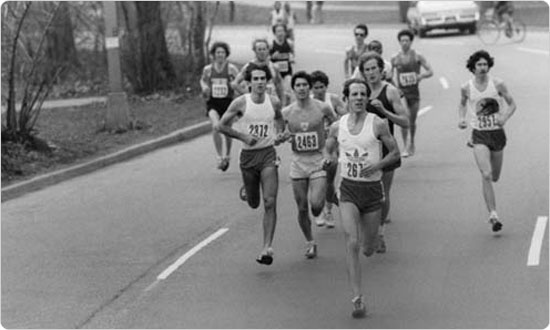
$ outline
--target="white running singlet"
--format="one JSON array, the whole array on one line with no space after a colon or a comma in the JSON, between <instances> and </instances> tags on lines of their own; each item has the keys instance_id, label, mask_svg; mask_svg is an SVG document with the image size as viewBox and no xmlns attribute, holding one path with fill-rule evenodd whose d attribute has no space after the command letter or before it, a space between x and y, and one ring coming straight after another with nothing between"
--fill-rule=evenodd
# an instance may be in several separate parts
<instances>
[{"instance_id":1,"label":"white running singlet","mask_svg":"<svg viewBox=\"0 0 550 330\"><path fill-rule=\"evenodd\" d=\"M248 146L247 144L243 144L243 149L248 150L260 149L274 145L275 133L274 119L275 113L271 100L268 94L265 94L265 98L263 103L259 104L254 103L251 98L251 94L246 93L245 96L246 103L245 110L242 117L238 121L239 124L245 132L259 138L258 142L253 146Z\"/></svg>"}]
</instances>

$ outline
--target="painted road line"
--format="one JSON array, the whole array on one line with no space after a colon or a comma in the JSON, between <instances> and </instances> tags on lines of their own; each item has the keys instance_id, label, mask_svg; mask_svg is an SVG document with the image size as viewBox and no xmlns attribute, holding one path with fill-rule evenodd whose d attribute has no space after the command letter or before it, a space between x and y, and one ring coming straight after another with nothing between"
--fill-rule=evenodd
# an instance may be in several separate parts
<instances>
[{"instance_id":1,"label":"painted road line","mask_svg":"<svg viewBox=\"0 0 550 330\"><path fill-rule=\"evenodd\" d=\"M445 90L449 89L449 84L446 78L441 76L439 80L444 90L445 88Z\"/></svg>"},{"instance_id":2,"label":"painted road line","mask_svg":"<svg viewBox=\"0 0 550 330\"><path fill-rule=\"evenodd\" d=\"M430 106L427 106L423 108L418 111L418 115L417 115L418 117L422 116L432 109L434 107Z\"/></svg>"},{"instance_id":3,"label":"painted road line","mask_svg":"<svg viewBox=\"0 0 550 330\"><path fill-rule=\"evenodd\" d=\"M339 50L321 49L315 49L314 52L318 53L335 54L344 56L345 52L344 50Z\"/></svg>"},{"instance_id":4,"label":"painted road line","mask_svg":"<svg viewBox=\"0 0 550 330\"><path fill-rule=\"evenodd\" d=\"M543 239L545 234L547 222L549 217L539 216L536 223L532 238L528 256L527 266L539 266L541 248Z\"/></svg>"},{"instance_id":5,"label":"painted road line","mask_svg":"<svg viewBox=\"0 0 550 330\"><path fill-rule=\"evenodd\" d=\"M228 228L222 228L217 231L198 244L190 250L183 255L165 270L159 275L158 274L157 280L164 280L169 276L182 265L191 257L195 254L200 250L216 239L224 234L228 231Z\"/></svg>"},{"instance_id":6,"label":"painted road line","mask_svg":"<svg viewBox=\"0 0 550 330\"><path fill-rule=\"evenodd\" d=\"M538 54L547 55L547 56L550 55L550 52L546 50L537 49L521 47L517 47L517 50Z\"/></svg>"}]
</instances>

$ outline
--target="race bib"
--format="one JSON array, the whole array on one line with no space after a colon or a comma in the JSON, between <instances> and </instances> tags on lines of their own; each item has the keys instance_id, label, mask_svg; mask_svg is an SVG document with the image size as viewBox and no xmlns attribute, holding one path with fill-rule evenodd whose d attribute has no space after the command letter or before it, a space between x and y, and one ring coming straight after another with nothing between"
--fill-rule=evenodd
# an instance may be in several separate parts
<instances>
[{"instance_id":1,"label":"race bib","mask_svg":"<svg viewBox=\"0 0 550 330\"><path fill-rule=\"evenodd\" d=\"M277 69L279 71L283 73L285 73L289 71L289 65L288 61L280 61L278 62L274 62Z\"/></svg>"},{"instance_id":2,"label":"race bib","mask_svg":"<svg viewBox=\"0 0 550 330\"><path fill-rule=\"evenodd\" d=\"M212 97L215 98L225 98L228 96L229 92L227 80L226 78L213 78L211 79L212 83Z\"/></svg>"},{"instance_id":3,"label":"race bib","mask_svg":"<svg viewBox=\"0 0 550 330\"><path fill-rule=\"evenodd\" d=\"M404 73L400 73L399 76L399 80L400 86L405 87L412 86L417 84L417 74L414 72L408 72Z\"/></svg>"},{"instance_id":4,"label":"race bib","mask_svg":"<svg viewBox=\"0 0 550 330\"><path fill-rule=\"evenodd\" d=\"M479 129L480 130L491 130L499 128L499 126L497 122L495 114L491 114L493 115L483 116L477 116L477 125Z\"/></svg>"},{"instance_id":5,"label":"race bib","mask_svg":"<svg viewBox=\"0 0 550 330\"><path fill-rule=\"evenodd\" d=\"M319 138L317 132L306 132L302 133L295 133L294 146L296 151L300 152L309 151L315 151L319 150Z\"/></svg>"},{"instance_id":6,"label":"race bib","mask_svg":"<svg viewBox=\"0 0 550 330\"><path fill-rule=\"evenodd\" d=\"M252 123L248 125L248 134L261 139L266 138L270 135L269 124L265 123L255 122L257 123Z\"/></svg>"},{"instance_id":7,"label":"race bib","mask_svg":"<svg viewBox=\"0 0 550 330\"><path fill-rule=\"evenodd\" d=\"M345 177L352 179L364 178L367 176L363 176L361 175L361 171L365 166L364 162L359 162L347 161L344 166L345 172Z\"/></svg>"}]
</instances>

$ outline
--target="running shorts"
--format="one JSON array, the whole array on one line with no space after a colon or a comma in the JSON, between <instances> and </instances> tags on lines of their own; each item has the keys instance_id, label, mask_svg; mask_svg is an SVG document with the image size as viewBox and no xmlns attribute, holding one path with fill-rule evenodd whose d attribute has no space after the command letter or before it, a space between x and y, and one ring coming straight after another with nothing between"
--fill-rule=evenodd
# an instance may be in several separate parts
<instances>
[{"instance_id":1,"label":"running shorts","mask_svg":"<svg viewBox=\"0 0 550 330\"><path fill-rule=\"evenodd\" d=\"M249 172L253 173L257 175L261 174L262 170L268 167L277 167L277 157L275 149L273 146L270 146L265 148L260 149L246 150L241 150L240 157L240 167L242 172Z\"/></svg>"},{"instance_id":2,"label":"running shorts","mask_svg":"<svg viewBox=\"0 0 550 330\"><path fill-rule=\"evenodd\" d=\"M503 129L491 130L484 131L473 129L472 132L472 144L480 144L485 145L492 151L499 151L503 150L506 145L507 140L505 133Z\"/></svg>"},{"instance_id":3,"label":"running shorts","mask_svg":"<svg viewBox=\"0 0 550 330\"><path fill-rule=\"evenodd\" d=\"M355 204L361 214L368 213L376 211L382 208L382 204L384 200L384 193L382 183L381 181L365 182L357 182L343 178L340 187L340 202L347 202Z\"/></svg>"},{"instance_id":4,"label":"running shorts","mask_svg":"<svg viewBox=\"0 0 550 330\"><path fill-rule=\"evenodd\" d=\"M324 156L320 153L315 153L313 154L302 154L298 155L294 154L292 161L290 165L290 179L313 179L321 177L326 177L326 171L322 169Z\"/></svg>"},{"instance_id":5,"label":"running shorts","mask_svg":"<svg viewBox=\"0 0 550 330\"><path fill-rule=\"evenodd\" d=\"M207 117L210 110L214 110L219 114L220 118L221 118L228 108L233 99L230 98L210 98L206 103L206 113Z\"/></svg>"},{"instance_id":6,"label":"running shorts","mask_svg":"<svg viewBox=\"0 0 550 330\"><path fill-rule=\"evenodd\" d=\"M419 90L417 86L416 88L405 89L401 89L403 95L409 104L410 101L411 102L419 102L420 98Z\"/></svg>"}]
</instances>

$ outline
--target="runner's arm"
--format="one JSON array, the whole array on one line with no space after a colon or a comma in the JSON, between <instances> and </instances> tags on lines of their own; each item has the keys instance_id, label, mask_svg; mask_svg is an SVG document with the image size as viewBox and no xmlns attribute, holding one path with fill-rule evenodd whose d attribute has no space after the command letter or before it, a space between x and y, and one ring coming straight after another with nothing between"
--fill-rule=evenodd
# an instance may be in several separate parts
<instances>
[{"instance_id":1,"label":"runner's arm","mask_svg":"<svg viewBox=\"0 0 550 330\"><path fill-rule=\"evenodd\" d=\"M395 112L395 113L390 112L386 111L385 115L394 123L398 125L403 128L408 128L410 125L409 117L407 112L403 105L401 98L400 92L393 85L388 85L389 98Z\"/></svg>"},{"instance_id":2,"label":"runner's arm","mask_svg":"<svg viewBox=\"0 0 550 330\"><path fill-rule=\"evenodd\" d=\"M347 109L345 104L344 103L341 99L341 98L336 95L330 94L332 104L336 113L338 118L347 113Z\"/></svg>"},{"instance_id":3,"label":"runner's arm","mask_svg":"<svg viewBox=\"0 0 550 330\"><path fill-rule=\"evenodd\" d=\"M225 135L242 141L247 144L251 144L252 137L236 130L231 127L233 120L243 113L246 105L246 100L244 95L233 100L224 114L216 127L218 131Z\"/></svg>"},{"instance_id":4,"label":"runner's arm","mask_svg":"<svg viewBox=\"0 0 550 330\"><path fill-rule=\"evenodd\" d=\"M236 80L239 74L239 71L236 66L230 63L229 64L229 76L234 78L230 80L230 85L233 90L239 94L242 94L241 91L240 85L236 82Z\"/></svg>"},{"instance_id":5,"label":"runner's arm","mask_svg":"<svg viewBox=\"0 0 550 330\"><path fill-rule=\"evenodd\" d=\"M209 84L208 83L208 78L209 80L211 70L210 70L208 65L204 67L200 81L200 84L203 97L207 98L209 96L210 92Z\"/></svg>"},{"instance_id":6,"label":"runner's arm","mask_svg":"<svg viewBox=\"0 0 550 330\"><path fill-rule=\"evenodd\" d=\"M396 140L390 132L387 120L376 117L374 119L374 132L377 137L383 144L387 148L388 152L377 164L374 164L374 169L379 170L399 160L400 156L398 146Z\"/></svg>"},{"instance_id":7,"label":"runner's arm","mask_svg":"<svg viewBox=\"0 0 550 330\"><path fill-rule=\"evenodd\" d=\"M503 97L506 102L508 106L508 110L501 115L501 121L500 125L503 126L506 122L513 114L515 111L517 107L515 101L512 96L509 92L506 86L503 81L497 80L496 83L496 87L499 94Z\"/></svg>"},{"instance_id":8,"label":"runner's arm","mask_svg":"<svg viewBox=\"0 0 550 330\"><path fill-rule=\"evenodd\" d=\"M433 76L433 71L430 64L428 62L423 55L418 54L418 58L420 63L422 67L425 71L420 73L418 76L418 81L428 78L432 76Z\"/></svg>"},{"instance_id":9,"label":"runner's arm","mask_svg":"<svg viewBox=\"0 0 550 330\"><path fill-rule=\"evenodd\" d=\"M345 79L348 79L350 74L350 54L351 50L350 48L346 48L345 52L344 69Z\"/></svg>"},{"instance_id":10,"label":"runner's arm","mask_svg":"<svg viewBox=\"0 0 550 330\"><path fill-rule=\"evenodd\" d=\"M320 102L318 102L322 104L322 108L321 109L324 115L324 116L328 121L331 124L337 120L336 114L333 112L329 105Z\"/></svg>"},{"instance_id":11,"label":"runner's arm","mask_svg":"<svg viewBox=\"0 0 550 330\"><path fill-rule=\"evenodd\" d=\"M466 117L467 108L466 107L469 96L467 84L466 84L461 87L461 95L459 104L458 108L459 120L458 128L463 129L467 128Z\"/></svg>"},{"instance_id":12,"label":"runner's arm","mask_svg":"<svg viewBox=\"0 0 550 330\"><path fill-rule=\"evenodd\" d=\"M323 155L325 159L325 160L329 160L334 161L337 148L338 148L338 142L337 140L339 128L339 123L337 120L336 122L332 123L329 129L329 132L325 143L325 147L323 150Z\"/></svg>"}]
</instances>

